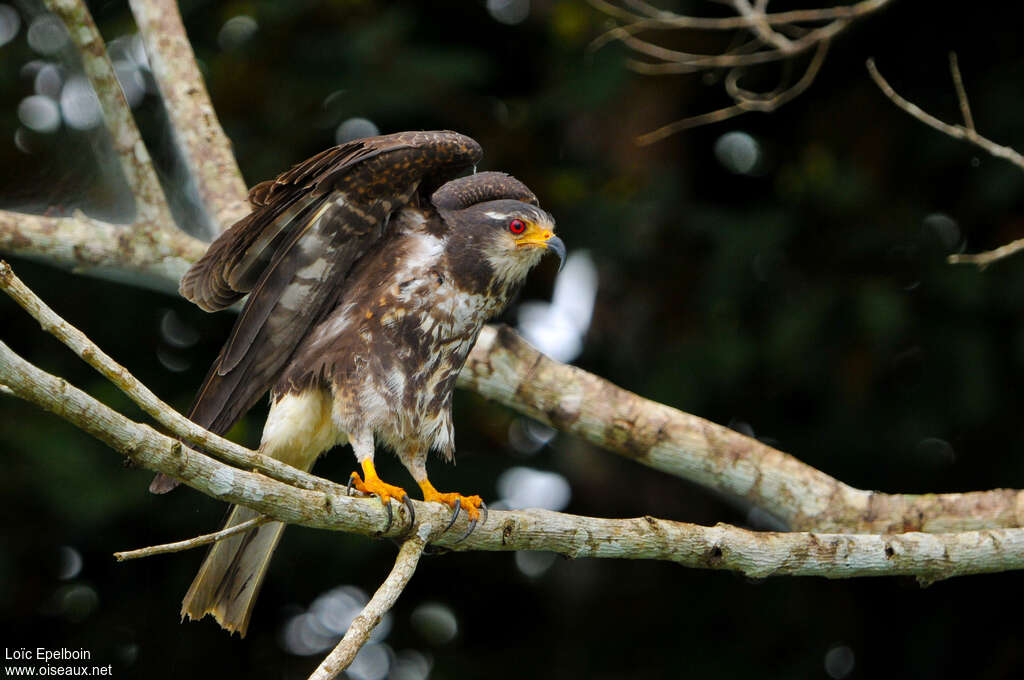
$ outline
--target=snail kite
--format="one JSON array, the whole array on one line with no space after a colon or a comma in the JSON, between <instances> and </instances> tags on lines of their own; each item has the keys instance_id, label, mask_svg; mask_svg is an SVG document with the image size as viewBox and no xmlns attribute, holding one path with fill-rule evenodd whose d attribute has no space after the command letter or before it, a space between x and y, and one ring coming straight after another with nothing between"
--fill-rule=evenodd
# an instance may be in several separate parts
<instances>
[{"instance_id":1,"label":"snail kite","mask_svg":"<svg viewBox=\"0 0 1024 680\"><path fill-rule=\"evenodd\" d=\"M455 380L484 322L502 309L546 250L565 256L564 244L553 232L553 220L525 185L505 173L487 172L451 179L479 161L483 152L473 139L451 132L407 132L353 141L322 152L249 192L253 211L221 235L181 281L180 292L206 311L221 310L249 295L235 326L199 391L189 418L215 433L224 433L269 389L272 405L263 430L260 452L307 471L319 455L336 445L349 443L363 471L349 479L359 491L380 497L390 513L390 499L409 504L405 490L380 480L374 467L375 446L382 444L394 450L422 490L424 499L452 506L453 522L461 507L475 527L482 504L480 497L438 492L428 480L425 463L431 449L451 460L454 451L451 403ZM226 630L245 634L256 595L284 525L274 521L214 544L184 600L181 615L197 619L210 613ZM225 526L234 526L257 515L254 511L236 505ZM149 488L158 493L170 490L178 481L160 474Z\"/></svg>"}]
</instances>

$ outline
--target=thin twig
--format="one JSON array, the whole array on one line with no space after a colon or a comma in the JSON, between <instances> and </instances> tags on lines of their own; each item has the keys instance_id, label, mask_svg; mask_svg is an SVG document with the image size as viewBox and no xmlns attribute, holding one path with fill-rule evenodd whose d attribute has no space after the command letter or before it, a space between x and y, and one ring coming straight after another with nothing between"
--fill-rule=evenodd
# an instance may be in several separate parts
<instances>
[{"instance_id":1,"label":"thin twig","mask_svg":"<svg viewBox=\"0 0 1024 680\"><path fill-rule=\"evenodd\" d=\"M113 68L103 40L84 2L80 0L45 0L47 7L63 21L81 57L85 73L97 95L105 124L110 133L113 145L128 184L132 191L136 204L136 222L173 226L173 220L162 188Z\"/></svg>"},{"instance_id":2,"label":"thin twig","mask_svg":"<svg viewBox=\"0 0 1024 680\"><path fill-rule=\"evenodd\" d=\"M866 63L869 74L881 91L896 105L910 115L929 126L953 138L970 142L995 157L1005 159L1024 170L1024 156L1011 148L997 144L978 134L975 129L959 125L950 125L929 114L916 105L899 95L883 77L878 70L873 59L868 59Z\"/></svg>"},{"instance_id":3,"label":"thin twig","mask_svg":"<svg viewBox=\"0 0 1024 680\"><path fill-rule=\"evenodd\" d=\"M897 93L879 72L873 59L868 59L866 65L871 78L887 98L908 114L927 125L953 138L966 141L994 156L1008 161L1024 170L1024 155L1010 147L997 144L977 133L960 73L955 53L950 53L950 65L959 104L965 121L965 125L950 125L929 114ZM947 257L947 261L952 264L973 264L983 268L996 261L1010 256L1024 249L1024 237L990 251L976 254L952 254Z\"/></svg>"},{"instance_id":4,"label":"thin twig","mask_svg":"<svg viewBox=\"0 0 1024 680\"><path fill-rule=\"evenodd\" d=\"M679 120L637 137L637 144L642 145L649 145L686 129L729 119L744 113L752 111L771 112L800 95L812 84L825 60L830 45L828 41L820 42L816 51L802 77L790 87L767 99L746 97L741 99L736 99L737 103L708 113Z\"/></svg>"},{"instance_id":5,"label":"thin twig","mask_svg":"<svg viewBox=\"0 0 1024 680\"><path fill-rule=\"evenodd\" d=\"M751 24L749 18L741 16L716 18L710 17L697 17L679 14L651 7L646 16L635 14L604 0L587 0L591 5L603 13L629 23L638 25L632 31L655 29L731 30L748 28ZM841 5L830 7L763 14L763 21L770 26L858 18L873 13L893 0L863 0L852 5Z\"/></svg>"},{"instance_id":6,"label":"thin twig","mask_svg":"<svg viewBox=\"0 0 1024 680\"><path fill-rule=\"evenodd\" d=\"M128 371L106 354L85 335L54 312L17 277L8 263L0 259L0 288L40 323L43 329L58 339L115 385L144 411L179 437L190 441L234 464L259 470L275 478L306 488L315 488L336 492L340 487L303 472L274 459L251 451L200 427L177 412L154 394Z\"/></svg>"},{"instance_id":7,"label":"thin twig","mask_svg":"<svg viewBox=\"0 0 1024 680\"><path fill-rule=\"evenodd\" d=\"M349 626L343 638L310 676L308 680L330 680L336 677L350 665L384 615L392 608L410 580L422 555L432 529L430 524L425 523L418 526L416 532L403 542L391 572L360 613Z\"/></svg>"},{"instance_id":8,"label":"thin twig","mask_svg":"<svg viewBox=\"0 0 1024 680\"><path fill-rule=\"evenodd\" d=\"M626 59L627 68L645 75L686 74L727 69L727 92L733 100L733 105L671 123L637 138L638 144L650 144L683 130L729 119L751 111L773 111L802 93L814 78L831 41L858 19L880 10L892 0L867 0L850 5L772 13L766 12L768 0L719 0L732 8L738 16L719 18L689 16L659 9L642 0L622 0L624 7L605 0L589 0L592 6L625 24L606 31L590 42L589 50L594 51L613 41L620 42L635 53L655 60ZM781 62L789 64L790 60L813 48L817 51L802 79L793 87L779 91L758 93L734 87L745 68ZM731 47L722 52L706 54L670 49L637 35L650 30L736 31L735 38L749 35L750 39L739 48ZM823 22L817 28L805 25Z\"/></svg>"},{"instance_id":9,"label":"thin twig","mask_svg":"<svg viewBox=\"0 0 1024 680\"><path fill-rule=\"evenodd\" d=\"M115 552L114 556L117 561L122 561L147 557L155 555L183 551L220 541L231 536L271 521L271 518L264 515L260 515L234 526L212 533L199 536L185 540L126 551Z\"/></svg>"},{"instance_id":10,"label":"thin twig","mask_svg":"<svg viewBox=\"0 0 1024 680\"><path fill-rule=\"evenodd\" d=\"M947 257L947 261L952 264L973 264L983 269L994 262L1003 259L1023 250L1024 250L1024 238L1021 238L989 251L973 254L952 254Z\"/></svg>"},{"instance_id":11,"label":"thin twig","mask_svg":"<svg viewBox=\"0 0 1024 680\"><path fill-rule=\"evenodd\" d=\"M949 52L949 58L950 68L953 81L962 115L964 119L964 125L969 130L974 131L975 127L970 108L969 102L962 78L958 63L958 58L956 52Z\"/></svg>"},{"instance_id":12,"label":"thin twig","mask_svg":"<svg viewBox=\"0 0 1024 680\"><path fill-rule=\"evenodd\" d=\"M212 224L215 236L249 212L246 187L230 144L218 120L186 34L177 3L173 0L131 0L130 5L146 49L150 67L161 94L175 138L200 200Z\"/></svg>"}]
</instances>

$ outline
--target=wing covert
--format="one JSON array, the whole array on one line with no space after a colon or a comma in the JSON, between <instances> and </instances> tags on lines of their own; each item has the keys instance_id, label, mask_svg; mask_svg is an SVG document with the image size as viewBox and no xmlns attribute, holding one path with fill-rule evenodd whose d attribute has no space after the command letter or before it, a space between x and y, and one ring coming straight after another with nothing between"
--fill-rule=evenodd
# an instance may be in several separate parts
<instances>
[{"instance_id":1,"label":"wing covert","mask_svg":"<svg viewBox=\"0 0 1024 680\"><path fill-rule=\"evenodd\" d=\"M190 416L196 423L222 434L274 384L302 338L337 295L354 263L386 236L389 215L408 203L417 192L429 192L479 160L483 153L476 141L453 132L407 132L354 141L325 151L297 165L274 180L256 185L249 194L255 211L225 232L182 279L181 293L204 309L215 310L231 305L249 291L249 297L229 339L202 386Z\"/></svg>"}]
</instances>

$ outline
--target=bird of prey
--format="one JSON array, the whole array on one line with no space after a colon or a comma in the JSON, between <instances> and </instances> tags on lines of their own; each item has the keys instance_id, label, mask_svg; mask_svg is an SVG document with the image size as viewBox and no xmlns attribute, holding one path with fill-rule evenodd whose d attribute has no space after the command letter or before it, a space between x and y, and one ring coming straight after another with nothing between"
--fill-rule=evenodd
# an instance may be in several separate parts
<instances>
[{"instance_id":1,"label":"bird of prey","mask_svg":"<svg viewBox=\"0 0 1024 680\"><path fill-rule=\"evenodd\" d=\"M525 185L505 173L483 172L453 180L483 155L476 141L451 131L400 133L357 140L326 150L249 192L253 211L221 235L181 280L180 293L206 311L221 310L249 295L229 337L200 389L189 418L211 431L224 434L269 389L272 403L262 434L260 452L307 471L319 455L337 445L350 443L363 474L353 472L349 484L382 500L390 512L390 500L409 503L405 489L381 481L374 468L374 451L379 444L393 449L422 490L424 500L448 504L456 517L461 508L475 527L483 504L479 496L438 492L427 478L426 459L431 449L451 460L454 450L451 404L455 380L484 322L504 308L531 269L548 249L565 258L565 246L553 232L553 220ZM224 629L245 635L253 605L284 524L271 522L214 544L183 602L181 614L197 620L210 613ZM236 505L225 524L230 528L256 516L255 511ZM170 490L178 481L160 474L149 487L157 494Z\"/></svg>"}]
</instances>

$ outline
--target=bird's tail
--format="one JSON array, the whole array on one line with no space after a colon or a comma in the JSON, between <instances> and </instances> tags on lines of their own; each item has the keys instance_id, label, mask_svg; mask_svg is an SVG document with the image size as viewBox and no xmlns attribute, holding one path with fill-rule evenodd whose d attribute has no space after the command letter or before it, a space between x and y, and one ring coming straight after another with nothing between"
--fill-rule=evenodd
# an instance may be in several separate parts
<instances>
[{"instance_id":1,"label":"bird's tail","mask_svg":"<svg viewBox=\"0 0 1024 680\"><path fill-rule=\"evenodd\" d=\"M285 524L273 521L221 540L212 547L184 599L181 611L182 618L199 619L210 613L225 630L245 635L253 608L272 555L280 539ZM324 389L309 389L303 392L275 395L264 428L259 452L308 472L320 452L347 441L345 434L335 430L332 421L332 395ZM234 506L224 528L236 526L257 516L258 512L242 506Z\"/></svg>"},{"instance_id":2,"label":"bird's tail","mask_svg":"<svg viewBox=\"0 0 1024 680\"><path fill-rule=\"evenodd\" d=\"M284 523L274 521L222 540L213 545L182 603L181 618L199 619L210 613L225 630L245 636L253 607L274 551L285 527ZM246 507L234 506L224 528L235 526L256 517L259 513Z\"/></svg>"}]
</instances>

